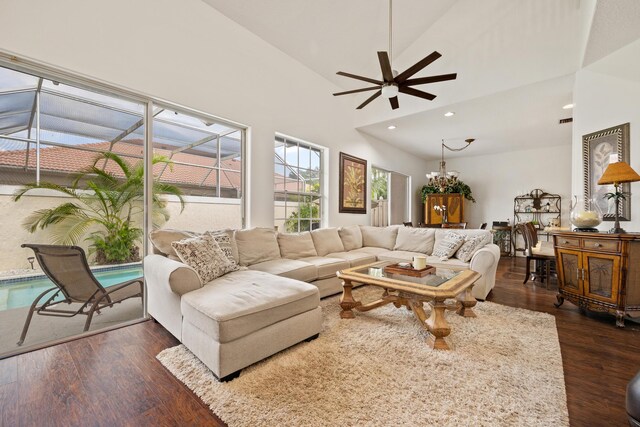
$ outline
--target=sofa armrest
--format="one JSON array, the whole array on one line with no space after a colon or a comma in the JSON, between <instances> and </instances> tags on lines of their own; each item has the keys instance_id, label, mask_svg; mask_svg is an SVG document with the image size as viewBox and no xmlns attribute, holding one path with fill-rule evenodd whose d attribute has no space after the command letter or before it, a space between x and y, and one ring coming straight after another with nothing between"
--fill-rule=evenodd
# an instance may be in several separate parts
<instances>
[{"instance_id":1,"label":"sofa armrest","mask_svg":"<svg viewBox=\"0 0 640 427\"><path fill-rule=\"evenodd\" d=\"M474 297L483 301L495 285L495 280L496 272L500 256L500 251L497 245L491 243L486 245L475 253L470 261L469 269L478 272L483 275L475 284L472 292Z\"/></svg>"},{"instance_id":2,"label":"sofa armrest","mask_svg":"<svg viewBox=\"0 0 640 427\"><path fill-rule=\"evenodd\" d=\"M165 257L160 255L153 254L144 257L144 272L147 283L154 287L160 286L181 296L187 293L200 288L203 286L195 270L186 264Z\"/></svg>"}]
</instances>

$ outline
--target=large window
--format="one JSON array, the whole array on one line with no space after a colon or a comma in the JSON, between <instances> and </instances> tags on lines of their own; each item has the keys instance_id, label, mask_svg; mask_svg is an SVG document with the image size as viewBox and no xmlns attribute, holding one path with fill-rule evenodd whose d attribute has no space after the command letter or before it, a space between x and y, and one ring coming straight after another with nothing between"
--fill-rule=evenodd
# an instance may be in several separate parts
<instances>
[{"instance_id":1,"label":"large window","mask_svg":"<svg viewBox=\"0 0 640 427\"><path fill-rule=\"evenodd\" d=\"M322 202L324 193L323 184L323 151L321 147L277 134L275 138L274 163L274 212L275 224L279 231L288 232L298 232L316 229L321 226L322 210Z\"/></svg>"},{"instance_id":2,"label":"large window","mask_svg":"<svg viewBox=\"0 0 640 427\"><path fill-rule=\"evenodd\" d=\"M85 320L77 316L71 319L34 317L23 347L16 346L29 306L40 293L55 288L42 272L32 250L20 247L23 243L78 245L84 248L96 277L105 287L142 276L141 262L148 241L145 237L153 226L199 231L228 227L241 228L244 224L243 214L245 130L237 125L167 103L156 103L146 97L84 81L79 86L76 79L34 64L29 73L0 66L0 228L0 336L0 356L39 346L50 339L80 334ZM94 318L90 331L142 317L145 311L140 298L114 306Z\"/></svg>"}]
</instances>

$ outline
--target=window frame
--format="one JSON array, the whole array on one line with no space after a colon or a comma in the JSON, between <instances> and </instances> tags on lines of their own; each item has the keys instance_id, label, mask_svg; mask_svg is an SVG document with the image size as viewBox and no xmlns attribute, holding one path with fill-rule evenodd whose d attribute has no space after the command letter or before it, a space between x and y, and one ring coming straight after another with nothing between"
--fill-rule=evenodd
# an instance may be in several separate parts
<instances>
[{"instance_id":1,"label":"window frame","mask_svg":"<svg viewBox=\"0 0 640 427\"><path fill-rule=\"evenodd\" d=\"M273 166L275 175L275 167L279 165L284 167L284 174L285 184L280 191L276 189L276 183L274 180L274 226L279 227L276 223L281 222L285 223L290 219L288 213L289 196L310 198L311 202L317 198L319 211L317 217L312 216L302 218L298 216L298 226L295 232L310 231L314 230L313 226L316 222L319 228L325 227L326 210L326 202L327 196L326 192L327 184L325 179L326 157L328 150L326 147L298 138L276 132L274 139L274 161ZM311 159L311 152L317 151L319 155L318 175L317 179L319 186L319 191L316 193L312 192L300 191L301 175L299 170L313 171ZM297 175L298 191L289 191L286 187L286 172L288 170ZM297 148L297 157L296 165L290 164L287 160L287 144L294 144ZM310 153L309 168L304 168L300 167L300 147L307 149ZM281 143L285 151L282 157L275 152L277 143ZM285 203L279 206L283 208L284 216L276 216L275 211L279 203ZM305 221L309 221L309 230L301 230L301 224ZM292 203L300 203L299 198L298 201ZM280 162L275 161L278 158Z\"/></svg>"}]
</instances>

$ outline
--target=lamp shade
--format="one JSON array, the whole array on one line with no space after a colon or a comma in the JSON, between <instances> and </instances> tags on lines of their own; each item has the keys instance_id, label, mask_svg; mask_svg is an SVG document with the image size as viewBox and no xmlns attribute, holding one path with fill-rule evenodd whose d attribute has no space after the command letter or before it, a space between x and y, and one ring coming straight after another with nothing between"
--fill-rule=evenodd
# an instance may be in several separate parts
<instances>
[{"instance_id":1,"label":"lamp shade","mask_svg":"<svg viewBox=\"0 0 640 427\"><path fill-rule=\"evenodd\" d=\"M617 162L615 163L610 163L601 177L598 182L599 185L614 184L640 181L640 176L625 162Z\"/></svg>"}]
</instances>

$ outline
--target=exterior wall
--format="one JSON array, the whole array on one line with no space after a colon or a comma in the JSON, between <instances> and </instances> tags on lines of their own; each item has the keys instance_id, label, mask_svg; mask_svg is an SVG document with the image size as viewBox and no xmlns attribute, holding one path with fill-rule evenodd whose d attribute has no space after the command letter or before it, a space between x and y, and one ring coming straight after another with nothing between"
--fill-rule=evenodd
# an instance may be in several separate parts
<instances>
[{"instance_id":1,"label":"exterior wall","mask_svg":"<svg viewBox=\"0 0 640 427\"><path fill-rule=\"evenodd\" d=\"M18 202L14 202L11 195L17 187L3 186L0 190L0 217L3 221L0 225L0 272L17 269L29 269L30 265L27 258L33 256L33 252L29 249L19 247L24 243L40 243L51 244L51 230L38 230L33 234L28 232L22 225L24 219L36 210L54 207L67 199L57 196L46 195L46 192L41 192L42 195L27 195ZM184 211L180 214L180 204L176 201L169 201L168 208L170 215L169 221L162 225L162 228L184 229L199 232L219 228L241 228L241 206L238 200L225 200L203 197L188 196ZM81 241L77 244L88 251L88 242Z\"/></svg>"}]
</instances>

